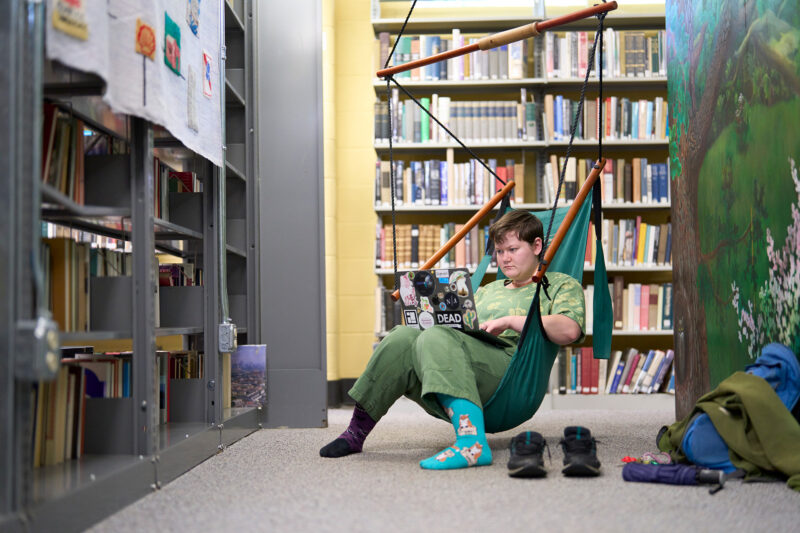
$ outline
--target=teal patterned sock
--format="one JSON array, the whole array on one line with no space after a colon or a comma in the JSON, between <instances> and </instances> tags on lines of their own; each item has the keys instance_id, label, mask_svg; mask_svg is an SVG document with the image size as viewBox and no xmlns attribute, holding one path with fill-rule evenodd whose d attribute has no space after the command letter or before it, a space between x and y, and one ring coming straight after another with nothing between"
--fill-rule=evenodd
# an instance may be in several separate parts
<instances>
[{"instance_id":1,"label":"teal patterned sock","mask_svg":"<svg viewBox=\"0 0 800 533\"><path fill-rule=\"evenodd\" d=\"M491 465L492 459L491 451L486 440L483 413L481 408L468 400L457 398L442 394L437 394L438 399L450 418L456 432L456 440L453 446L445 449L433 456L420 462L420 466L424 469L444 470L465 468L471 466Z\"/></svg>"}]
</instances>

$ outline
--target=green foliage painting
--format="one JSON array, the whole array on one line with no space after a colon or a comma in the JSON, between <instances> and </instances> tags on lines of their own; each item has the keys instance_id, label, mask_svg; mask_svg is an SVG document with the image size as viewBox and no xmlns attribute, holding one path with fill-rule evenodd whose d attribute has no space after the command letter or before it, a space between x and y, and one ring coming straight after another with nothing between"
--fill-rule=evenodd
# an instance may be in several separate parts
<instances>
[{"instance_id":1,"label":"green foliage painting","mask_svg":"<svg viewBox=\"0 0 800 533\"><path fill-rule=\"evenodd\" d=\"M757 357L765 343L782 342L800 353L800 183L797 168L800 164L800 4L795 0L758 0L745 2L724 0L666 1L668 57L671 174L676 200L673 206L674 225L692 224L676 235L673 256L686 274L685 302L674 302L693 309L688 316L704 323L690 326L692 332L701 336L697 352L707 356L707 379L711 387Z\"/></svg>"}]
</instances>

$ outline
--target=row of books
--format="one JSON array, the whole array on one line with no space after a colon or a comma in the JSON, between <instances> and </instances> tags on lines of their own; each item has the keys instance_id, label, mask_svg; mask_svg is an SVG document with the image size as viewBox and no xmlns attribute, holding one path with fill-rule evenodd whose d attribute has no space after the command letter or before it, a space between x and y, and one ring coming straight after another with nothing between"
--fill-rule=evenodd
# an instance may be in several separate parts
<instances>
[{"instance_id":1,"label":"row of books","mask_svg":"<svg viewBox=\"0 0 800 533\"><path fill-rule=\"evenodd\" d=\"M495 100L467 101L453 100L448 96L434 95L418 99L421 105L463 142L482 143L498 143L514 141L544 141L541 129L541 104L521 98L521 100ZM411 99L400 100L396 88L392 92L391 113L391 129L389 118L390 102L378 99L375 103L375 142L388 142L390 136L395 143L426 143L451 142L451 136Z\"/></svg>"},{"instance_id":2,"label":"row of books","mask_svg":"<svg viewBox=\"0 0 800 533\"><path fill-rule=\"evenodd\" d=\"M586 98L581 112L575 125L575 140L597 140L602 128L603 138L613 140L666 140L668 136L668 103L663 97L657 97L652 100L643 99L633 100L626 97L610 96L601 101L597 98ZM569 140L575 116L579 107L579 100L560 95L548 94L544 95L543 115L541 120L545 131L545 140L564 141ZM599 124L599 111L602 103L603 123Z\"/></svg>"},{"instance_id":3,"label":"row of books","mask_svg":"<svg viewBox=\"0 0 800 533\"><path fill-rule=\"evenodd\" d=\"M395 205L437 205L442 206L483 205L503 185L477 160L472 159L462 163L454 163L453 149L448 149L444 160L434 159L419 161L394 160ZM606 204L640 203L651 204L670 204L669 163L650 163L647 158L634 158L630 160L608 158L602 173L602 201ZM494 157L483 161L502 180L514 179L516 183L512 201L523 204L526 199L526 181L533 179L537 182L530 196L537 202L551 204L558 189L559 169L564 169L564 181L560 196L563 201L573 200L583 185L594 164L594 159L564 158L551 154L545 166L542 179L526 178L526 165L507 158L504 165ZM374 187L374 202L376 207L386 207L391 205L391 168L388 161L377 160Z\"/></svg>"},{"instance_id":4,"label":"row of books","mask_svg":"<svg viewBox=\"0 0 800 533\"><path fill-rule=\"evenodd\" d=\"M176 264L159 264L158 286L194 286L203 285L203 269L197 268L194 263L187 262Z\"/></svg>"},{"instance_id":5,"label":"row of books","mask_svg":"<svg viewBox=\"0 0 800 533\"><path fill-rule=\"evenodd\" d=\"M42 182L51 186L76 203L81 205L85 203L85 182L86 156L127 153L128 147L123 141L96 132L85 127L84 122L51 102L44 102L43 107L42 142Z\"/></svg>"},{"instance_id":6,"label":"row of books","mask_svg":"<svg viewBox=\"0 0 800 533\"><path fill-rule=\"evenodd\" d=\"M133 267L132 254L94 246L92 242L79 242L70 237L42 238L40 248L41 265L43 276L44 297L60 330L65 332L93 330L92 307L92 299L108 297L101 291L93 295L94 278L124 277L131 279ZM203 285L203 270L190 263L158 265L154 257L154 267L158 281L156 286L154 315L156 328L160 326L160 286L190 286Z\"/></svg>"},{"instance_id":7,"label":"row of books","mask_svg":"<svg viewBox=\"0 0 800 533\"><path fill-rule=\"evenodd\" d=\"M669 331L673 328L672 313L673 294L672 283L654 284L631 283L625 284L622 276L614 276L613 281L608 287L612 302L613 320L613 329L623 331ZM586 332L593 332L593 313L594 285L588 285L584 287Z\"/></svg>"},{"instance_id":8,"label":"row of books","mask_svg":"<svg viewBox=\"0 0 800 533\"><path fill-rule=\"evenodd\" d=\"M640 215L634 219L603 220L601 245L603 249L603 256L607 265L652 267L671 264L671 222L659 224L644 223ZM587 243L584 260L585 266L594 266L597 253L597 241L594 228L594 222L590 220L590 226L587 237Z\"/></svg>"},{"instance_id":9,"label":"row of books","mask_svg":"<svg viewBox=\"0 0 800 533\"><path fill-rule=\"evenodd\" d=\"M121 398L130 396L131 354L104 354L82 353L84 349L66 349L62 355L62 364L54 381L37 383L34 387L33 398L33 427L32 454L34 467L59 464L67 460L80 458L84 450L86 398Z\"/></svg>"},{"instance_id":10,"label":"row of books","mask_svg":"<svg viewBox=\"0 0 800 533\"><path fill-rule=\"evenodd\" d=\"M535 56L540 53L542 44L533 39L526 39L488 50L480 51L406 71L395 75L401 82L405 79L416 81L455 80L522 79L531 77L542 76L540 62L535 60ZM401 36L397 42L390 66L396 66L479 42L479 37L465 35L458 29L452 29L450 35L418 35L408 34ZM383 69L395 42L387 31L378 34L376 58L378 62L376 70Z\"/></svg>"},{"instance_id":11,"label":"row of books","mask_svg":"<svg viewBox=\"0 0 800 533\"><path fill-rule=\"evenodd\" d=\"M170 219L169 206L169 193L202 192L202 183L194 172L186 171L175 171L157 157L154 157L154 217L168 220Z\"/></svg>"},{"instance_id":12,"label":"row of books","mask_svg":"<svg viewBox=\"0 0 800 533\"><path fill-rule=\"evenodd\" d=\"M111 250L122 253L128 254L132 253L132 245L130 241L123 240L85 231L71 227L53 223L42 220L40 237L43 239L62 238L70 239L79 242L89 243L92 248ZM122 224L114 224L115 229L122 229Z\"/></svg>"},{"instance_id":13,"label":"row of books","mask_svg":"<svg viewBox=\"0 0 800 533\"><path fill-rule=\"evenodd\" d=\"M172 352L158 350L156 354L156 376L159 387L159 423L164 424L171 421L170 416L171 394L170 382L174 379L202 379L204 374L204 355L196 351L180 351Z\"/></svg>"},{"instance_id":14,"label":"row of books","mask_svg":"<svg viewBox=\"0 0 800 533\"><path fill-rule=\"evenodd\" d=\"M33 393L33 422L32 455L34 467L53 465L81 457L85 452L86 419L87 399L103 399L130 398L132 394L132 352L117 352L95 353L92 346L69 347L61 350L61 366L54 381L36 383ZM195 351L181 351L177 352L157 351L155 369L157 382L160 383L158 401L160 422L165 423L169 418L169 380L174 379L191 379L203 377L203 356Z\"/></svg>"},{"instance_id":15,"label":"row of books","mask_svg":"<svg viewBox=\"0 0 800 533\"><path fill-rule=\"evenodd\" d=\"M429 224L399 224L395 225L398 269L407 269L418 268L423 264L454 235L463 229L464 225L451 222L443 225ZM489 226L480 227L476 225L450 250L442 258L435 266L439 268L475 268L485 254ZM393 229L391 224L384 225L380 220L376 227L375 268L393 268L394 259Z\"/></svg>"},{"instance_id":16,"label":"row of books","mask_svg":"<svg viewBox=\"0 0 800 533\"><path fill-rule=\"evenodd\" d=\"M648 31L619 31L607 28L603 36L604 54L604 77L641 77L666 76L666 30ZM544 34L545 46L545 73L548 78L569 78L584 77L588 65L589 57L596 32L548 32ZM599 44L593 64L593 71L596 72L599 61Z\"/></svg>"},{"instance_id":17,"label":"row of books","mask_svg":"<svg viewBox=\"0 0 800 533\"><path fill-rule=\"evenodd\" d=\"M554 373L557 373L557 388L551 385L554 393L563 394L650 394L662 392L674 394L674 350L649 350L645 353L633 348L623 351L614 351L610 359L594 359L592 347L573 348L564 346L559 352Z\"/></svg>"},{"instance_id":18,"label":"row of books","mask_svg":"<svg viewBox=\"0 0 800 533\"><path fill-rule=\"evenodd\" d=\"M89 327L89 280L92 271L97 272L101 270L115 274L114 269L118 266L126 266L127 260L124 255L93 248L87 243L79 243L71 239L64 238L42 239L40 247L41 260L46 301L50 310L61 331L86 331ZM108 258L112 263L105 263Z\"/></svg>"},{"instance_id":19,"label":"row of books","mask_svg":"<svg viewBox=\"0 0 800 533\"><path fill-rule=\"evenodd\" d=\"M668 136L668 105L664 98L632 100L626 97L608 96L601 103L599 98L587 98L576 121L580 101L558 94L545 93L542 104L527 99L523 88L520 100L488 101L459 101L436 94L418 99L421 105L463 142L488 144L518 141L569 141L574 121L576 140L597 140L602 131L603 139L620 140L666 140ZM450 135L411 100L400 100L393 90L391 110L393 115L389 121L389 102L380 99L375 102L374 137L376 143L387 143L390 136L395 143L427 143L452 141ZM603 124L599 123L599 109L602 104Z\"/></svg>"},{"instance_id":20,"label":"row of books","mask_svg":"<svg viewBox=\"0 0 800 533\"><path fill-rule=\"evenodd\" d=\"M648 224L639 217L634 219L604 220L602 245L606 265L652 267L671 264L671 223ZM397 224L396 242L399 268L416 268L430 257L454 235L463 228L463 224L452 222L441 225L415 224ZM444 268L455 267L475 268L485 253L488 228L476 226L435 266ZM392 226L379 220L376 226L375 257L375 268L392 268L394 255ZM592 222L590 222L584 259L586 266L593 266L597 253L597 242Z\"/></svg>"},{"instance_id":21,"label":"row of books","mask_svg":"<svg viewBox=\"0 0 800 533\"><path fill-rule=\"evenodd\" d=\"M621 203L670 204L669 170L668 163L649 163L648 158L616 159L607 158L601 175L602 181L602 203ZM585 159L571 158L567 161L564 157L551 154L544 166L544 176L541 187L537 187L537 198L548 204L552 203L559 185L562 170L565 178L560 193L561 200L574 200L595 164L595 159Z\"/></svg>"},{"instance_id":22,"label":"row of books","mask_svg":"<svg viewBox=\"0 0 800 533\"><path fill-rule=\"evenodd\" d=\"M527 39L488 50L476 52L397 74L398 78L416 81L518 79L533 77L564 78L584 77L596 32L576 31L572 32L546 32L542 39ZM607 28L603 36L604 62L604 75L608 77L627 77L666 76L666 31L621 31ZM397 42L390 66L400 65L478 42L482 36L463 34L460 29L452 29L449 35L402 35ZM383 68L395 43L389 32L380 32L377 41L378 48L376 69ZM597 48L592 70L596 72L600 56Z\"/></svg>"},{"instance_id":23,"label":"row of books","mask_svg":"<svg viewBox=\"0 0 800 533\"><path fill-rule=\"evenodd\" d=\"M489 170L478 160L472 159L463 163L455 163L453 159L453 151L449 148L446 160L435 159L419 161L394 160L395 206L410 205L484 205L509 180L516 180L512 198L521 204L525 194L524 165L508 158L503 163L493 158L484 161ZM391 170L390 161L377 160L375 171L375 206L391 206ZM495 173L502 182L495 178L491 172Z\"/></svg>"}]
</instances>

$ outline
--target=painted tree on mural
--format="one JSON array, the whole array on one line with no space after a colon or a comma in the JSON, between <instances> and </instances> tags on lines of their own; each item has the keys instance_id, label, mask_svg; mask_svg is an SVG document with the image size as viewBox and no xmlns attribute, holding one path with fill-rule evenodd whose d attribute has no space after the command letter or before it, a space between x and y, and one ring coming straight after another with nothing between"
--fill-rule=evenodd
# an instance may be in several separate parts
<instances>
[{"instance_id":1,"label":"painted tree on mural","mask_svg":"<svg viewBox=\"0 0 800 533\"><path fill-rule=\"evenodd\" d=\"M679 415L685 414L718 376L709 377L708 346L724 348L718 344L729 317L735 340L738 316L730 305L740 295L732 290L731 280L741 276L756 285L756 279L765 279L769 267L767 253L760 249L766 230L777 221L769 218L769 208L776 206L775 195L791 199L795 194L786 195L786 171L775 177L775 169L757 167L760 152L784 153L793 149L773 142L775 131L764 133L763 125L774 116L793 112L793 107L781 108L775 104L794 98L800 71L798 26L784 20L797 18L797 8L793 3L766 0L744 3L723 0L667 1L668 71L670 98L670 129L673 212L674 304L677 333L676 349L682 356L676 359ZM777 177L780 187L768 187ZM743 170L742 159L749 160Z\"/></svg>"},{"instance_id":2,"label":"painted tree on mural","mask_svg":"<svg viewBox=\"0 0 800 533\"><path fill-rule=\"evenodd\" d=\"M672 177L673 225L673 266L675 289L673 296L677 334L676 349L679 355L676 359L677 415L682 416L689 411L695 401L708 387L706 332L702 303L696 290L700 247L698 230L697 185L702 158L713 140L710 131L721 85L724 65L734 46L731 37L734 13L724 2L721 11L705 9L690 0L667 2L668 75L670 96L670 165ZM686 36L694 36L690 41Z\"/></svg>"}]
</instances>

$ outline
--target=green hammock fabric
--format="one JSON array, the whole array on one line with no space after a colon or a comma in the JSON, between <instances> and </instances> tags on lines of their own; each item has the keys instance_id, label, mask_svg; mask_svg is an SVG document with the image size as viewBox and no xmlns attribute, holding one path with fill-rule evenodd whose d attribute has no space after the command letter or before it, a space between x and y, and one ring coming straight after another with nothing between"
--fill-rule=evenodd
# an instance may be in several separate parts
<instances>
[{"instance_id":1,"label":"green hammock fabric","mask_svg":"<svg viewBox=\"0 0 800 533\"><path fill-rule=\"evenodd\" d=\"M560 346L549 341L543 334L539 304L538 291L531 306L516 352L495 393L484 405L484 418L487 432L493 433L514 428L530 419L539 407L547 390L551 370ZM589 217L591 210L591 197L588 197L576 216L548 270L565 273L581 281L583 272ZM595 281L593 333L594 352L595 358L608 358L610 354L610 344L613 319L602 248L599 244L595 267ZM473 286L478 287L489 262L486 256L473 277ZM555 209L553 228L557 229L569 210L567 206ZM532 213L541 219L546 229L553 211ZM505 277L498 270L498 280Z\"/></svg>"}]
</instances>

